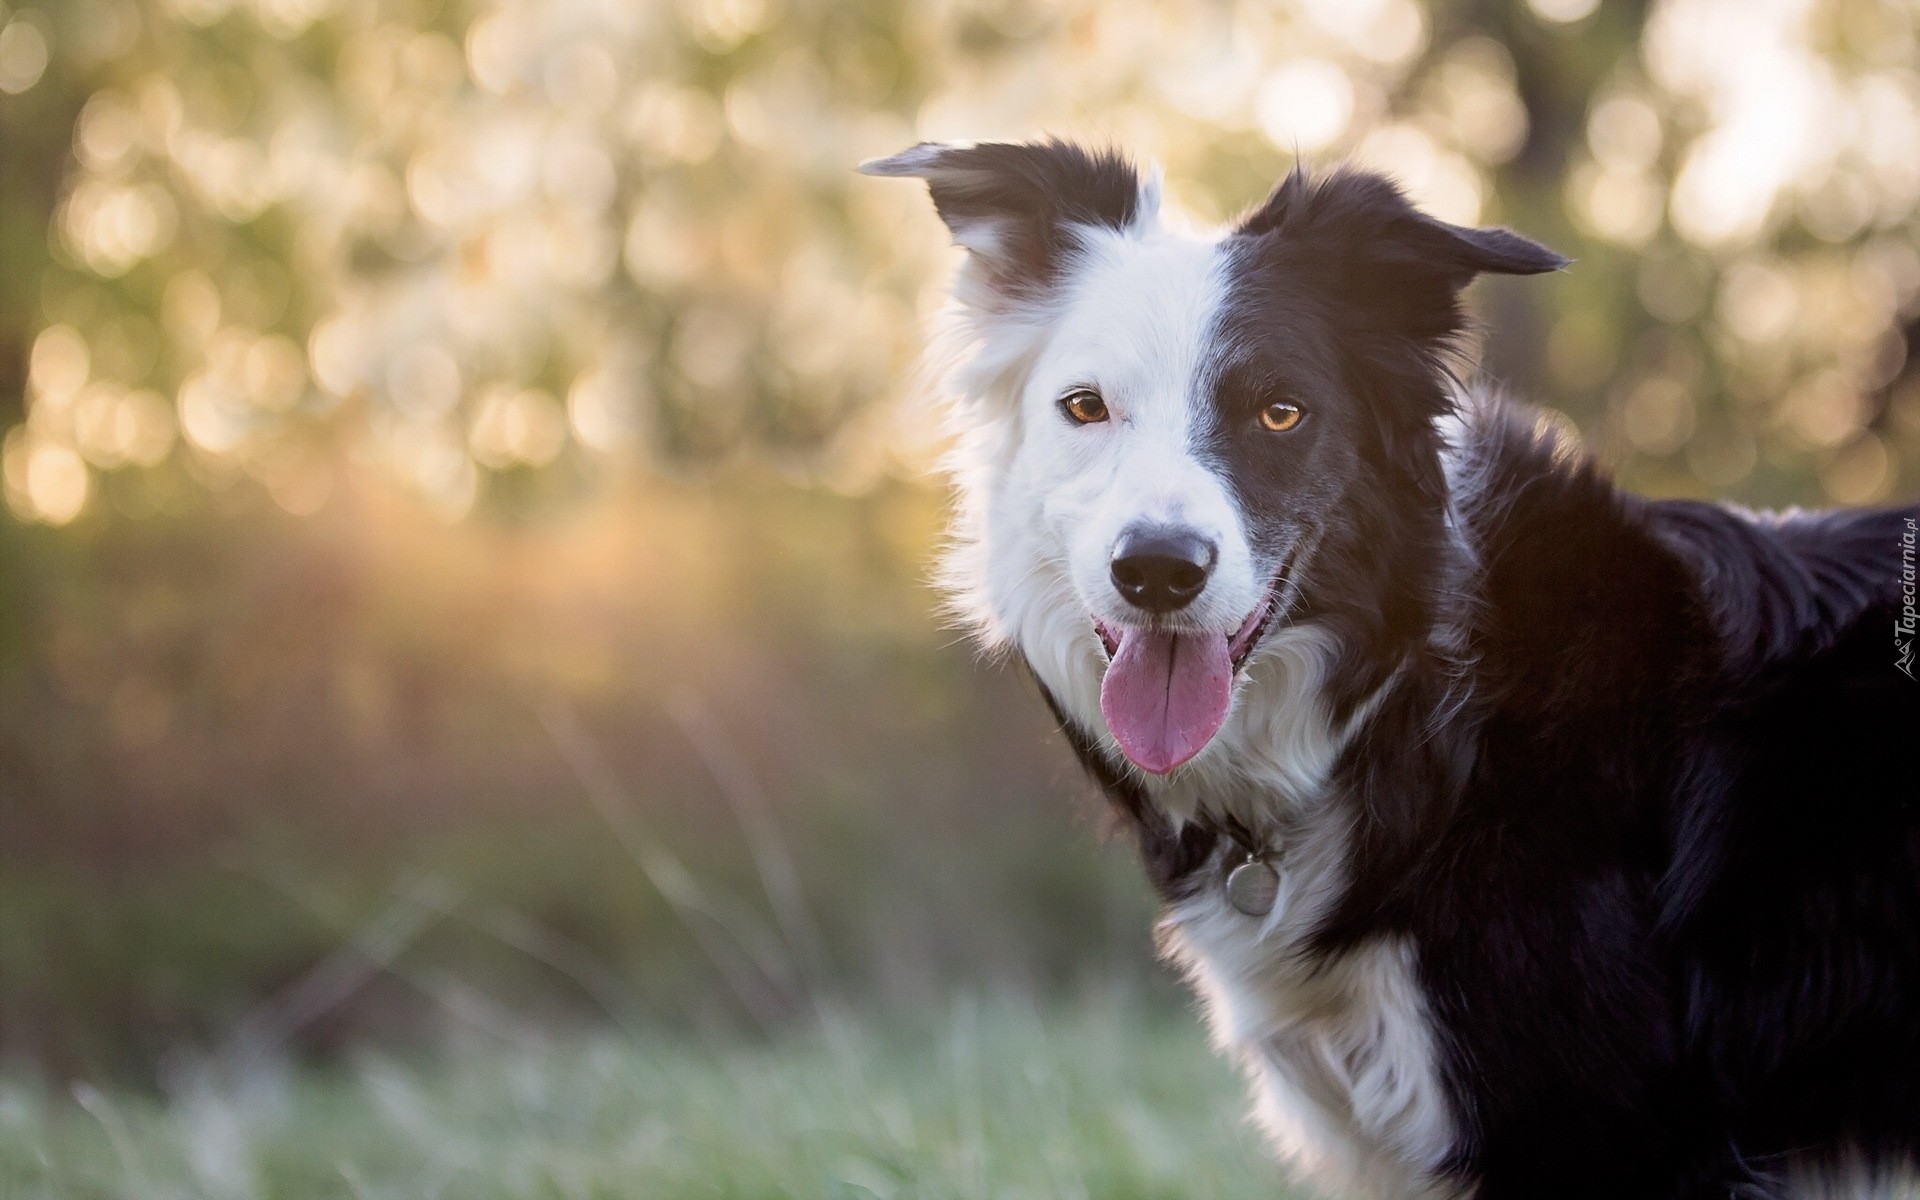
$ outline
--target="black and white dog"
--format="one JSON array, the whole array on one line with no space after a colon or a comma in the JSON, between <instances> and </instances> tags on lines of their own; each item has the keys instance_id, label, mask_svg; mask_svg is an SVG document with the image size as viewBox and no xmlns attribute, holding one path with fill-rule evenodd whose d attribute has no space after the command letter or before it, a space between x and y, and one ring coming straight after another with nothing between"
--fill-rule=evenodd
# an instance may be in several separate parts
<instances>
[{"instance_id":1,"label":"black and white dog","mask_svg":"<svg viewBox=\"0 0 1920 1200\"><path fill-rule=\"evenodd\" d=\"M1132 828L1166 906L1162 942L1202 995L1218 1040L1249 1068L1261 1121L1286 1156L1331 1196L1707 1198L1879 1193L1909 1178L1920 1136L1920 688L1896 660L1911 609L1916 508L1769 516L1626 494L1527 414L1455 383L1463 288L1479 273L1548 273L1565 260L1510 231L1459 228L1419 214L1385 178L1349 170L1315 181L1297 171L1231 229L1198 235L1163 223L1156 184L1115 155L1052 143L914 147L863 169L922 179L967 259L956 282L951 337L959 517L950 581L984 640L1024 658L1085 765Z\"/></svg>"}]
</instances>

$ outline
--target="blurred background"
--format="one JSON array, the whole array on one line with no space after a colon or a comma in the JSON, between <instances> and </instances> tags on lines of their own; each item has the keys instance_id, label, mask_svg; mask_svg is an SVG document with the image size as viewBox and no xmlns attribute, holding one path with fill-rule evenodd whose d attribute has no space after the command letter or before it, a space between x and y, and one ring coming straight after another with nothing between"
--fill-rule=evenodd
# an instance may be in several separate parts
<instances>
[{"instance_id":1,"label":"blurred background","mask_svg":"<svg viewBox=\"0 0 1920 1200\"><path fill-rule=\"evenodd\" d=\"M920 189L854 175L853 164L925 138L1090 137L1163 162L1175 206L1217 220L1258 199L1295 157L1383 166L1446 220L1510 224L1578 259L1562 276L1480 286L1489 373L1564 417L1635 488L1769 505L1873 502L1920 492L1920 4L1913 0L1087 0L0 0L0 991L0 1121L57 1121L32 1096L75 1094L99 1132L116 1126L104 1087L175 1098L196 1064L272 1063L285 1072L472 1041L562 1046L605 1034L701 1048L774 1046L788 1029L884 1029L975 996L1040 1015L1098 1001L1128 1013L1062 1062L1147 1056L1155 1012L1192 1026L1148 946L1149 905L1125 847L1103 845L1093 803L1020 677L973 661L926 582L942 524L936 413L913 363L955 255ZM1238 1111L1224 1072L1180 1112Z\"/></svg>"}]
</instances>

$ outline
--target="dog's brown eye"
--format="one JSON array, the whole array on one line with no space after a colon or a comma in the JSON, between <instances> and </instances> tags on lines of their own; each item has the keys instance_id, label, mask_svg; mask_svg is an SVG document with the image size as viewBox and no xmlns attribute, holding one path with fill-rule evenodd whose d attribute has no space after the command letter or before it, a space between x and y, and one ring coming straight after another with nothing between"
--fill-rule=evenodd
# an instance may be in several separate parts
<instances>
[{"instance_id":1,"label":"dog's brown eye","mask_svg":"<svg viewBox=\"0 0 1920 1200\"><path fill-rule=\"evenodd\" d=\"M1287 432L1300 424L1305 414L1300 407L1289 402L1282 401L1267 405L1260 413L1258 419L1262 427L1269 431L1279 433Z\"/></svg>"},{"instance_id":2,"label":"dog's brown eye","mask_svg":"<svg viewBox=\"0 0 1920 1200\"><path fill-rule=\"evenodd\" d=\"M1080 424L1089 424L1103 422L1109 419L1107 407L1097 392L1085 388L1072 390L1061 399L1062 408L1073 421Z\"/></svg>"}]
</instances>

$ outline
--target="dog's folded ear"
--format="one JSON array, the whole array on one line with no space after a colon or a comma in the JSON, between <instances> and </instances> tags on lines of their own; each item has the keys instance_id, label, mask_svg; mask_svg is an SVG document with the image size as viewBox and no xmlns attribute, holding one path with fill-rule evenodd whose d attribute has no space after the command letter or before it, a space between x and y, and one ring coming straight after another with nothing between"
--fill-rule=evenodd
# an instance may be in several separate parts
<instances>
[{"instance_id":1,"label":"dog's folded ear","mask_svg":"<svg viewBox=\"0 0 1920 1200\"><path fill-rule=\"evenodd\" d=\"M1469 228L1450 224L1418 211L1388 177L1348 168L1315 183L1296 167L1237 228L1262 251L1285 259L1294 270L1306 270L1361 311L1387 320L1399 331L1418 338L1445 338L1459 331L1462 321L1457 296L1479 273L1533 275L1566 267L1569 259L1510 230Z\"/></svg>"},{"instance_id":2,"label":"dog's folded ear","mask_svg":"<svg viewBox=\"0 0 1920 1200\"><path fill-rule=\"evenodd\" d=\"M1157 193L1125 158L1110 150L1092 151L1060 140L1024 144L986 143L967 145L922 143L891 156L861 163L863 174L926 179L935 207L956 241L986 267L995 285L1011 290L1029 290L1049 284L1075 243L1076 231L1089 226L1125 231L1152 215Z\"/></svg>"}]
</instances>

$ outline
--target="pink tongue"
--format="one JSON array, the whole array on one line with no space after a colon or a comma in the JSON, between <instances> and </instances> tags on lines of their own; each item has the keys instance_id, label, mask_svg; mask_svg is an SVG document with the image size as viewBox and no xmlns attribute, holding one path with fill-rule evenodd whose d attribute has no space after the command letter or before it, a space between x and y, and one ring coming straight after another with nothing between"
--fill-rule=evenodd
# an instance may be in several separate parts
<instances>
[{"instance_id":1,"label":"pink tongue","mask_svg":"<svg viewBox=\"0 0 1920 1200\"><path fill-rule=\"evenodd\" d=\"M1199 753L1221 726L1229 709L1232 674L1228 637L1223 634L1173 634L1131 628L1121 632L1119 646L1102 682L1101 703L1103 715L1126 756L1143 770L1164 775Z\"/></svg>"}]
</instances>

